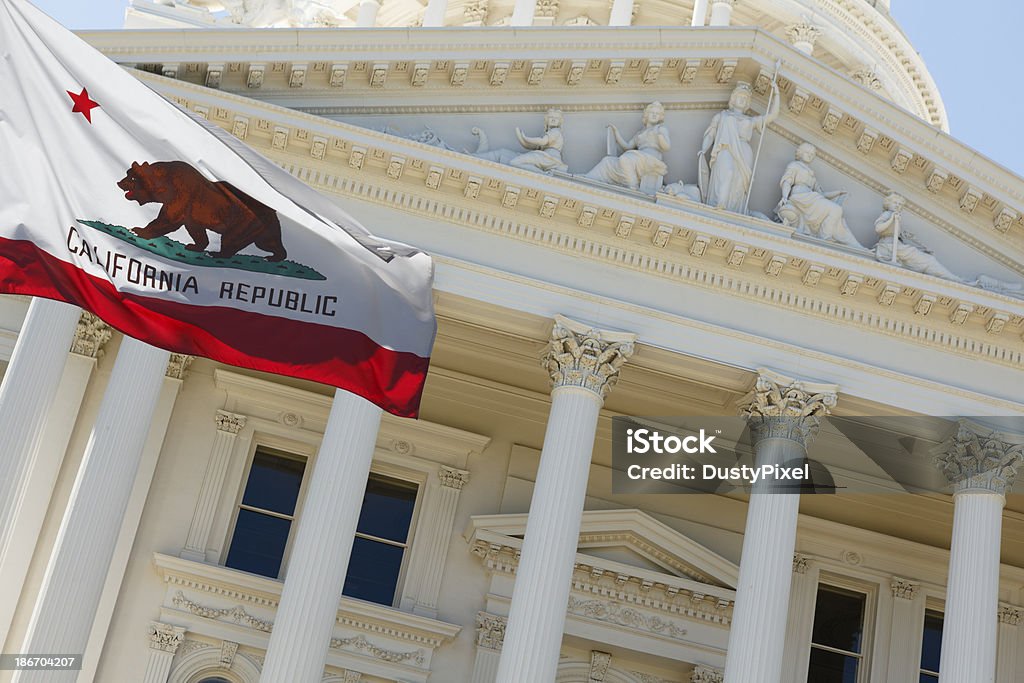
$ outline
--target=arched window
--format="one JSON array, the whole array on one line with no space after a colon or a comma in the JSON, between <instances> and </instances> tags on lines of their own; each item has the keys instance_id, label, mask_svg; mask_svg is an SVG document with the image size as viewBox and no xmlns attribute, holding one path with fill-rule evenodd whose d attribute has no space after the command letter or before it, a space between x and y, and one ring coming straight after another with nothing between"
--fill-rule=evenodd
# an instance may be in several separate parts
<instances>
[{"instance_id":1,"label":"arched window","mask_svg":"<svg viewBox=\"0 0 1024 683\"><path fill-rule=\"evenodd\" d=\"M225 678L219 677L210 677L201 679L198 683L232 683Z\"/></svg>"}]
</instances>

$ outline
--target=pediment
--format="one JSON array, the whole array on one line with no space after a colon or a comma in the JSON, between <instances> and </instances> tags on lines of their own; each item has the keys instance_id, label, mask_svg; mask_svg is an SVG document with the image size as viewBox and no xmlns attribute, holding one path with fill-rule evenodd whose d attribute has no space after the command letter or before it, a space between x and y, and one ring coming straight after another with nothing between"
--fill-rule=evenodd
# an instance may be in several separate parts
<instances>
[{"instance_id":1,"label":"pediment","mask_svg":"<svg viewBox=\"0 0 1024 683\"><path fill-rule=\"evenodd\" d=\"M684 580L721 588L735 588L738 578L738 566L723 558L699 543L639 510L584 511L578 545L577 565L590 566L596 571L621 576L664 574ZM465 533L471 545L486 549L504 544L511 548L520 549L527 522L527 514L473 516Z\"/></svg>"}]
</instances>

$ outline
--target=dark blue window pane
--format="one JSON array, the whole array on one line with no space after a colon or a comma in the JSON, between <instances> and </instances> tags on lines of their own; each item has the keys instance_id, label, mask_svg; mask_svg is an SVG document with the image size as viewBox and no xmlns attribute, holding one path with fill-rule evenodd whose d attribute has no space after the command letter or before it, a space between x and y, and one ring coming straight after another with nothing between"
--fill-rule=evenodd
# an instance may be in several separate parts
<instances>
[{"instance_id":1,"label":"dark blue window pane","mask_svg":"<svg viewBox=\"0 0 1024 683\"><path fill-rule=\"evenodd\" d=\"M811 683L857 683L858 660L854 657L812 648L807 681Z\"/></svg>"},{"instance_id":2,"label":"dark blue window pane","mask_svg":"<svg viewBox=\"0 0 1024 683\"><path fill-rule=\"evenodd\" d=\"M356 537L343 590L343 595L389 606L393 604L404 553L404 548Z\"/></svg>"},{"instance_id":3,"label":"dark blue window pane","mask_svg":"<svg viewBox=\"0 0 1024 683\"><path fill-rule=\"evenodd\" d=\"M231 545L225 565L234 568L273 578L278 577L291 523L290 521L240 508Z\"/></svg>"},{"instance_id":4,"label":"dark blue window pane","mask_svg":"<svg viewBox=\"0 0 1024 683\"><path fill-rule=\"evenodd\" d=\"M384 477L374 476L369 479L357 528L357 532L402 543L407 541L416 498L417 490L416 485Z\"/></svg>"},{"instance_id":5,"label":"dark blue window pane","mask_svg":"<svg viewBox=\"0 0 1024 683\"><path fill-rule=\"evenodd\" d=\"M260 508L287 515L293 515L301 484L305 465L304 461L280 456L258 450L254 457L242 501L244 505Z\"/></svg>"},{"instance_id":6,"label":"dark blue window pane","mask_svg":"<svg viewBox=\"0 0 1024 683\"><path fill-rule=\"evenodd\" d=\"M919 683L938 683L939 681L938 676L929 674L921 674L920 676Z\"/></svg>"},{"instance_id":7,"label":"dark blue window pane","mask_svg":"<svg viewBox=\"0 0 1024 683\"><path fill-rule=\"evenodd\" d=\"M922 647L921 668L930 671L938 671L939 667L943 621L943 617L941 613L930 611L926 611Z\"/></svg>"},{"instance_id":8,"label":"dark blue window pane","mask_svg":"<svg viewBox=\"0 0 1024 683\"><path fill-rule=\"evenodd\" d=\"M846 651L860 653L863 623L865 596L862 594L829 587L821 586L817 593L812 641L814 644L823 645Z\"/></svg>"}]
</instances>

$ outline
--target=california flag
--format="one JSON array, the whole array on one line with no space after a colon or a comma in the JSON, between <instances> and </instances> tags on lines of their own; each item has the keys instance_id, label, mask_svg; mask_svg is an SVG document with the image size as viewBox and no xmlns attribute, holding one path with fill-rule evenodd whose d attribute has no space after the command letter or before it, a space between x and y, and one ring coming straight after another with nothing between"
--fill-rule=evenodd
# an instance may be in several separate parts
<instances>
[{"instance_id":1,"label":"california flag","mask_svg":"<svg viewBox=\"0 0 1024 683\"><path fill-rule=\"evenodd\" d=\"M80 305L127 335L175 352L202 356L229 364L322 382L357 393L396 415L416 416L436 327L431 300L432 261L425 253L376 238L327 200L227 134L177 108L23 0L0 1L0 292L45 297Z\"/></svg>"}]
</instances>

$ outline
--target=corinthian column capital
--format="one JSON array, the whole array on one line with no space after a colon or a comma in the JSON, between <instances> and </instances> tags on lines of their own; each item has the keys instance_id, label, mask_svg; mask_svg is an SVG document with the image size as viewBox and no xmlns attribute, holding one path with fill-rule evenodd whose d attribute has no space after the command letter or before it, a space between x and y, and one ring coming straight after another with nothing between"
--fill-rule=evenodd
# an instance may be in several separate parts
<instances>
[{"instance_id":1,"label":"corinthian column capital","mask_svg":"<svg viewBox=\"0 0 1024 683\"><path fill-rule=\"evenodd\" d=\"M933 450L934 463L953 487L954 493L970 490L988 491L1004 495L1013 484L1019 467L1024 459L1024 435L1000 433L989 429L982 425L961 419L958 423L957 428L946 441Z\"/></svg>"},{"instance_id":2,"label":"corinthian column capital","mask_svg":"<svg viewBox=\"0 0 1024 683\"><path fill-rule=\"evenodd\" d=\"M758 370L758 378L754 388L738 404L739 410L748 422L757 440L768 438L784 438L800 442L802 446L815 435L820 425L820 417L828 415L837 402L838 386L834 384L803 382L764 368Z\"/></svg>"},{"instance_id":3,"label":"corinthian column capital","mask_svg":"<svg viewBox=\"0 0 1024 683\"><path fill-rule=\"evenodd\" d=\"M563 387L580 387L594 392L603 400L617 381L620 369L627 359L633 355L637 338L635 334L597 330L561 316L556 316L550 343L542 359L542 364L549 373L553 390Z\"/></svg>"}]
</instances>

